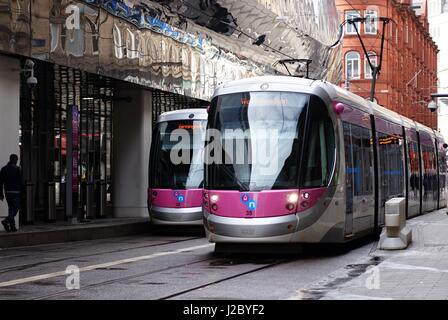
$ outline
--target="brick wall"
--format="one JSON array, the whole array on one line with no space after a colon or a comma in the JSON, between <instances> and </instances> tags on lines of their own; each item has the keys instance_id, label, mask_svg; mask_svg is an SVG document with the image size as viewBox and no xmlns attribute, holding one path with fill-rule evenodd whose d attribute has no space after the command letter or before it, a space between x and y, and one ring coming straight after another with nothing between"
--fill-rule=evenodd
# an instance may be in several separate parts
<instances>
[{"instance_id":1,"label":"brick wall","mask_svg":"<svg viewBox=\"0 0 448 320\"><path fill-rule=\"evenodd\" d=\"M341 22L345 20L346 12L357 10L362 18L370 10L376 11L377 16L392 18L391 22L386 25L384 47L381 73L378 78L375 94L378 103L405 116L435 129L437 128L437 113L432 113L427 109L427 105L430 100L430 94L437 91L437 46L430 36L425 1L422 10L422 15L417 16L411 7L409 0L371 0L367 1L359 0L336 0ZM343 55L344 79L339 85L345 88L346 82L346 54L351 51L357 51L360 56L360 73L358 79L353 78L349 79L350 91L366 98L370 96L371 81L365 67L368 63L359 39L356 34L350 34L346 32L343 45ZM371 51L378 55L378 62L381 49L381 37L383 30L383 22L377 21L377 33L366 33L373 24L360 23L359 30L367 51Z\"/></svg>"}]
</instances>

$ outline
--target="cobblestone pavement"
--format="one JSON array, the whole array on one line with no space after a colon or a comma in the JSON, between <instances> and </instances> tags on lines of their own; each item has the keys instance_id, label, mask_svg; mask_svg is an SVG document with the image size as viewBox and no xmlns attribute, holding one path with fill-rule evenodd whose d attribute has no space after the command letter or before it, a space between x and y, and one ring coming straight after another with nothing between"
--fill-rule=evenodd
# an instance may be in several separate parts
<instances>
[{"instance_id":1,"label":"cobblestone pavement","mask_svg":"<svg viewBox=\"0 0 448 320\"><path fill-rule=\"evenodd\" d=\"M300 299L403 299L407 300L414 299L448 300L448 219L447 210L443 209L407 221L407 225L412 228L413 238L412 244L406 250L388 251L376 249L371 252L368 258L340 269L315 283L298 291L297 296L291 298Z\"/></svg>"}]
</instances>

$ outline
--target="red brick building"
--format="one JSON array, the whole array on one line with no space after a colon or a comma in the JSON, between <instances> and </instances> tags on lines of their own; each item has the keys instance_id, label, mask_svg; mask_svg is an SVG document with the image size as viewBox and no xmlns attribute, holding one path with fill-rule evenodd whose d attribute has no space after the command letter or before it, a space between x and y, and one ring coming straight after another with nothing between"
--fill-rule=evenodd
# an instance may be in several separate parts
<instances>
[{"instance_id":1,"label":"red brick building","mask_svg":"<svg viewBox=\"0 0 448 320\"><path fill-rule=\"evenodd\" d=\"M411 0L336 0L341 22L351 17L387 17L393 19L386 26L382 68L376 85L375 97L379 104L433 128L437 129L437 112L432 113L427 109L427 105L430 100L430 94L437 91L437 58L438 48L429 33L426 2L424 0L418 17L412 6ZM366 58L360 41L352 24L346 24L343 46L343 56L344 78L340 85L361 96L368 98L370 94L371 82L371 69ZM358 30L371 57L373 63L379 62L383 24L381 21L367 20L366 22L357 24Z\"/></svg>"}]
</instances>

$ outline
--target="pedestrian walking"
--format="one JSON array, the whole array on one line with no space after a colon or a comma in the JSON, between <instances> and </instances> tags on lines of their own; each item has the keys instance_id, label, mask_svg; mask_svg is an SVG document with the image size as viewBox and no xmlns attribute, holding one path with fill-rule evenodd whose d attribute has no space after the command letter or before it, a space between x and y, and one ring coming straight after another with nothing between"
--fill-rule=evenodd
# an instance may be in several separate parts
<instances>
[{"instance_id":1,"label":"pedestrian walking","mask_svg":"<svg viewBox=\"0 0 448 320\"><path fill-rule=\"evenodd\" d=\"M13 232L17 231L15 223L15 217L20 209L21 203L22 179L22 175L20 167L17 165L18 161L18 157L16 154L12 154L9 161L7 165L2 168L0 172L0 200L4 202L5 196L8 206L8 217L1 222L7 232Z\"/></svg>"}]
</instances>

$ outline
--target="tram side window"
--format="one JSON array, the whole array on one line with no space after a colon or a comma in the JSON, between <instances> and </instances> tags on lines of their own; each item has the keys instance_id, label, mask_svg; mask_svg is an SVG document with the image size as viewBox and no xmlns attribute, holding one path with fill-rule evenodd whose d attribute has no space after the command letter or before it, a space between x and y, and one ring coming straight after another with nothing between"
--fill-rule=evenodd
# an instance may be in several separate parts
<instances>
[{"instance_id":1,"label":"tram side window","mask_svg":"<svg viewBox=\"0 0 448 320\"><path fill-rule=\"evenodd\" d=\"M431 188L434 193L433 193L435 201L437 198L438 183L437 170L437 163L435 149L433 148L431 148L431 162L432 166L431 175Z\"/></svg>"},{"instance_id":2,"label":"tram side window","mask_svg":"<svg viewBox=\"0 0 448 320\"><path fill-rule=\"evenodd\" d=\"M333 168L335 155L335 140L333 123L328 114L328 111L323 101L317 97L311 96L310 100L309 117L309 122L307 136L307 141L305 142L304 163L302 170L302 187L321 187L329 184Z\"/></svg>"},{"instance_id":3,"label":"tram side window","mask_svg":"<svg viewBox=\"0 0 448 320\"><path fill-rule=\"evenodd\" d=\"M353 166L352 170L354 178L354 195L361 195L365 194L364 189L363 177L364 175L364 168L363 159L362 144L361 140L362 136L362 128L354 125L352 125L351 132L352 138Z\"/></svg>"},{"instance_id":4,"label":"tram side window","mask_svg":"<svg viewBox=\"0 0 448 320\"><path fill-rule=\"evenodd\" d=\"M158 178L156 167L156 162L155 158L156 152L160 143L160 133L158 129L158 125L157 124L154 128L152 135L152 139L150 152L149 171L149 186L151 187L155 187L159 180Z\"/></svg>"},{"instance_id":5,"label":"tram side window","mask_svg":"<svg viewBox=\"0 0 448 320\"><path fill-rule=\"evenodd\" d=\"M408 140L408 154L410 170L410 190L414 192L418 191L420 187L419 186L420 177L419 174L419 165L418 146L418 142Z\"/></svg>"},{"instance_id":6,"label":"tram side window","mask_svg":"<svg viewBox=\"0 0 448 320\"><path fill-rule=\"evenodd\" d=\"M353 166L353 161L352 154L353 156L351 137L351 127L349 123L344 122L343 125L344 136L345 154L346 176L346 186L347 190L351 190L353 187L353 177L354 173ZM350 196L353 192L349 192Z\"/></svg>"},{"instance_id":7,"label":"tram side window","mask_svg":"<svg viewBox=\"0 0 448 320\"><path fill-rule=\"evenodd\" d=\"M423 181L423 186L424 196L425 200L428 196L428 192L432 193L437 190L437 173L435 157L435 151L433 147L426 145L422 145L423 163L424 170Z\"/></svg>"},{"instance_id":8,"label":"tram side window","mask_svg":"<svg viewBox=\"0 0 448 320\"><path fill-rule=\"evenodd\" d=\"M439 168L440 180L439 187L441 190L445 190L446 186L446 182L447 166L447 162L446 158L445 149L441 149L439 152Z\"/></svg>"},{"instance_id":9,"label":"tram side window","mask_svg":"<svg viewBox=\"0 0 448 320\"><path fill-rule=\"evenodd\" d=\"M374 177L374 167L373 158L372 137L371 130L366 128L362 128L362 139L363 161L363 168L364 166L363 177L365 194L373 194L374 190L374 185L373 181Z\"/></svg>"},{"instance_id":10,"label":"tram side window","mask_svg":"<svg viewBox=\"0 0 448 320\"><path fill-rule=\"evenodd\" d=\"M378 141L380 164L380 171L382 174L382 186L384 194L388 199L392 197L400 197L404 196L404 181L403 158L403 145L402 147L403 140L396 136L382 133L378 133Z\"/></svg>"},{"instance_id":11,"label":"tram side window","mask_svg":"<svg viewBox=\"0 0 448 320\"><path fill-rule=\"evenodd\" d=\"M347 123L344 123L344 127L346 163L346 171L348 182L354 186L353 191L355 196L365 195L373 193L373 155L371 145L371 132L369 129Z\"/></svg>"}]
</instances>

